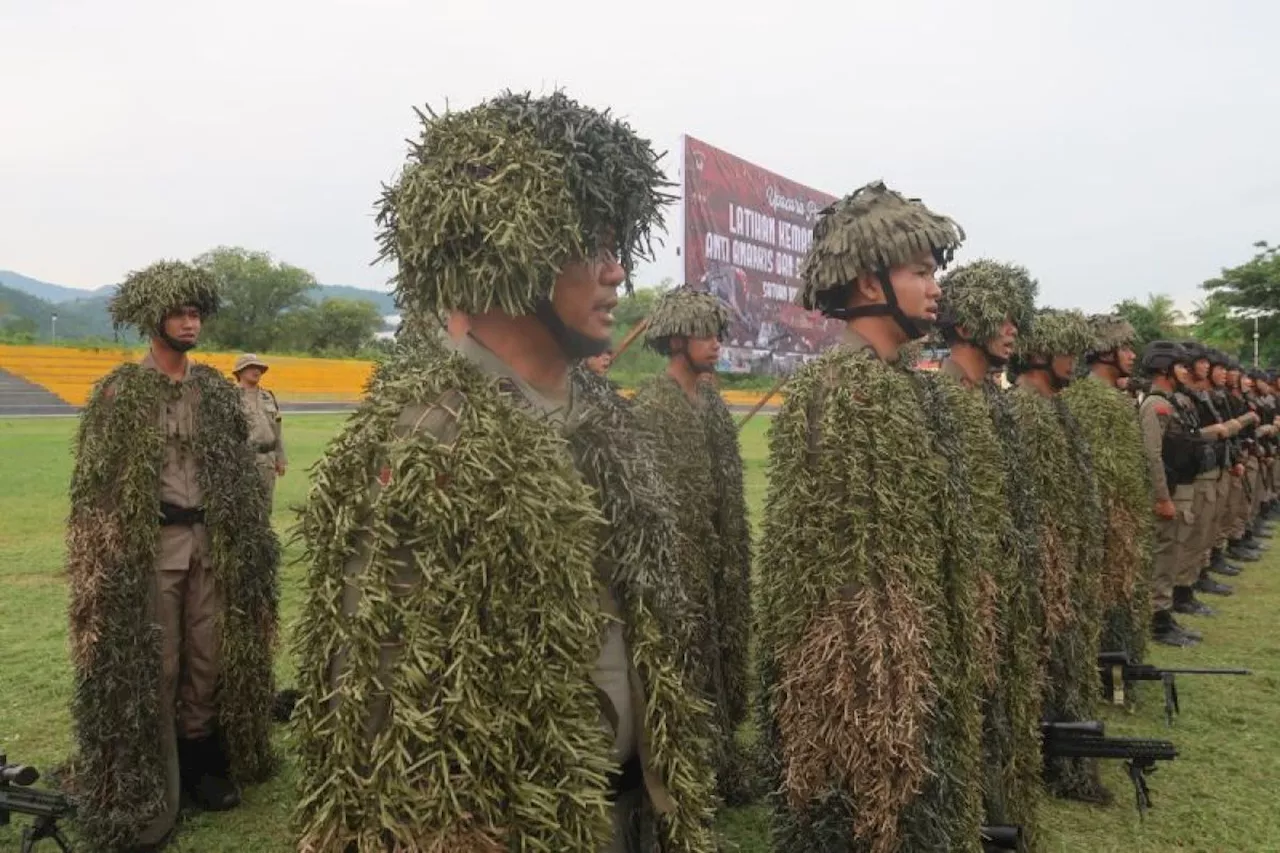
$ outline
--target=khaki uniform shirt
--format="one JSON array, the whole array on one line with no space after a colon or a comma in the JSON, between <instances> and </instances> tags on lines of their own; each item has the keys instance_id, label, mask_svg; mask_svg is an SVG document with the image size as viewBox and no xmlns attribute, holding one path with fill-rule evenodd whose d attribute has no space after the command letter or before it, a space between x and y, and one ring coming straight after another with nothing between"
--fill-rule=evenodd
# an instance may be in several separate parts
<instances>
[{"instance_id":1,"label":"khaki uniform shirt","mask_svg":"<svg viewBox=\"0 0 1280 853\"><path fill-rule=\"evenodd\" d=\"M1163 459L1163 439L1171 418L1175 417L1172 403L1166 398L1149 393L1144 399L1139 409L1139 418L1150 477L1156 501L1172 500L1165 474Z\"/></svg>"},{"instance_id":2,"label":"khaki uniform shirt","mask_svg":"<svg viewBox=\"0 0 1280 853\"><path fill-rule=\"evenodd\" d=\"M270 457L270 461L279 465L288 464L282 439L281 415L277 401L272 393L262 388L248 388L240 387L241 398L248 422L249 432L249 443L254 453L260 457L265 455Z\"/></svg>"},{"instance_id":3,"label":"khaki uniform shirt","mask_svg":"<svg viewBox=\"0 0 1280 853\"><path fill-rule=\"evenodd\" d=\"M203 504L204 496L198 477L198 467L194 443L197 428L198 392L191 380L191 366L189 361L180 383L182 391L176 400L166 402L158 415L166 438L164 456L159 480L160 500L183 508L200 508ZM200 547L206 534L204 526L169 525L160 527L156 569L162 571L188 570L194 552ZM140 362L142 367L159 372L159 367L150 352Z\"/></svg>"}]
</instances>

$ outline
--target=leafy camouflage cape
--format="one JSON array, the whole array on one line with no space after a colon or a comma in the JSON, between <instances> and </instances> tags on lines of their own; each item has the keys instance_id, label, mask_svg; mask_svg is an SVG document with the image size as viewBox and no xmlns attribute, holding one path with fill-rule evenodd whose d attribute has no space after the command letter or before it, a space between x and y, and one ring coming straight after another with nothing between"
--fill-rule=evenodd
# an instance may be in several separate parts
<instances>
[{"instance_id":1,"label":"leafy camouflage cape","mask_svg":"<svg viewBox=\"0 0 1280 853\"><path fill-rule=\"evenodd\" d=\"M958 651L952 629L965 615L951 612L948 598L969 589L971 565L955 559L947 539L967 528L967 498L960 475L930 443L930 431L912 374L847 346L838 346L796 372L770 433L770 477L759 557L760 613L757 625L763 737L768 751L775 851L977 851L981 808L977 770L979 742L976 671ZM964 553L969 546L963 538L950 543Z\"/></svg>"},{"instance_id":2,"label":"leafy camouflage cape","mask_svg":"<svg viewBox=\"0 0 1280 853\"><path fill-rule=\"evenodd\" d=\"M165 446L163 408L182 388L157 371L125 363L99 381L81 415L70 492L67 563L71 647L76 676L72 708L77 744L71 782L82 836L95 850L110 851L129 845L163 807L165 780L160 747L158 697L161 674L161 633L150 612L159 536L159 478ZM233 778L242 783L266 779L276 763L268 740L273 687L272 660L277 629L279 541L270 526L266 502L247 442L247 427L237 389L213 368L195 363L190 370L200 398L194 442L210 540L212 571L224 603L220 634L219 725L226 740Z\"/></svg>"},{"instance_id":3,"label":"leafy camouflage cape","mask_svg":"<svg viewBox=\"0 0 1280 853\"><path fill-rule=\"evenodd\" d=\"M978 387L965 387L949 375L921 373L921 379L929 389L928 404L936 434L948 436L944 446L967 476L972 517L968 530L956 532L967 540L967 554L975 566L977 626L966 633L978 639L973 648L978 657L983 717L983 791L986 823L1019 825L1023 828L1024 850L1036 850L1036 818L1042 766L1040 729L1041 709L1040 631L1038 625L1038 580L1034 554L1033 524L1021 524L1016 516L1015 501L1030 501L1026 484L1012 481L1019 461L1006 458L1018 440L1004 441L1000 432L1011 432L1011 422L997 409L1002 393L990 380Z\"/></svg>"},{"instance_id":4,"label":"leafy camouflage cape","mask_svg":"<svg viewBox=\"0 0 1280 853\"><path fill-rule=\"evenodd\" d=\"M1152 552L1152 513L1153 497L1136 407L1127 395L1092 375L1072 383L1062 396L1090 446L1101 499L1104 528L1104 552L1100 590L1102 614L1100 645L1103 650L1127 650L1134 659L1142 660L1150 618L1149 588Z\"/></svg>"},{"instance_id":5,"label":"leafy camouflage cape","mask_svg":"<svg viewBox=\"0 0 1280 853\"><path fill-rule=\"evenodd\" d=\"M1019 434L1025 444L1036 496L1032 503L1039 515L1037 526L1041 549L1041 621L1045 670L1044 717L1051 721L1074 721L1094 719L1099 690L1098 673L1102 531L1101 509L1091 454L1078 426L1061 397L1045 398L1034 390L1018 386L1009 392ZM1055 760L1049 767L1049 785L1055 794L1085 799L1104 799L1108 796L1100 783L1095 760Z\"/></svg>"},{"instance_id":6,"label":"leafy camouflage cape","mask_svg":"<svg viewBox=\"0 0 1280 853\"><path fill-rule=\"evenodd\" d=\"M692 651L696 682L714 709L717 781L723 797L732 803L746 799L747 770L736 746L735 733L746 717L748 706L748 649L750 618L750 540L743 489L743 469L735 426L726 405L711 382L699 382L697 400L692 402L674 379L664 373L643 383L633 398L638 418L655 439L656 460L677 517L676 562L692 606Z\"/></svg>"},{"instance_id":7,"label":"leafy camouflage cape","mask_svg":"<svg viewBox=\"0 0 1280 853\"><path fill-rule=\"evenodd\" d=\"M369 383L367 398L320 460L300 523L309 569L297 643L302 698L297 710L302 790L299 851L463 850L598 851L611 837L607 774L615 769L591 673L607 618L600 607L598 582L606 578L626 615L626 640L647 699L643 730L654 768L676 805L654 830L665 851L714 851L711 821L712 784L704 739L706 709L684 685L679 622L687 604L671 577L671 524L643 437L633 427L625 404L607 386L574 372L574 389L588 400L587 414L566 435L524 411L495 378L429 339L420 338L381 366ZM406 406L423 401L448 404L451 441L436 440L428 431L398 437L395 423ZM386 690L392 707L383 730L370 739L363 728L377 690ZM397 625L402 649L385 678L378 677L380 645ZM341 618L339 605L349 584L363 599L355 615ZM330 663L343 646L348 657L342 682L330 685ZM376 544L360 552L356 542L368 531Z\"/></svg>"}]
</instances>

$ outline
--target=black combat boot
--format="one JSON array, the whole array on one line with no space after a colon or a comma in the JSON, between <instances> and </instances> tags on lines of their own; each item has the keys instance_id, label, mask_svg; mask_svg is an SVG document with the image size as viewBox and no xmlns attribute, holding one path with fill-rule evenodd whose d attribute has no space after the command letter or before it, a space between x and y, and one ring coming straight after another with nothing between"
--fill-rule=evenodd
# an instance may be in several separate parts
<instances>
[{"instance_id":1,"label":"black combat boot","mask_svg":"<svg viewBox=\"0 0 1280 853\"><path fill-rule=\"evenodd\" d=\"M1189 639L1194 643L1198 643L1203 640L1203 634L1180 623L1173 617L1173 611L1169 610L1170 621L1174 628Z\"/></svg>"},{"instance_id":2,"label":"black combat boot","mask_svg":"<svg viewBox=\"0 0 1280 853\"><path fill-rule=\"evenodd\" d=\"M1214 547L1211 551L1211 560L1207 570L1226 576L1233 577L1240 575L1242 571L1241 567L1228 563L1221 548Z\"/></svg>"},{"instance_id":3,"label":"black combat boot","mask_svg":"<svg viewBox=\"0 0 1280 853\"><path fill-rule=\"evenodd\" d=\"M1226 556L1234 560L1246 562L1255 562L1259 561L1261 557L1259 552L1245 545L1242 540L1229 540Z\"/></svg>"},{"instance_id":4,"label":"black combat boot","mask_svg":"<svg viewBox=\"0 0 1280 853\"><path fill-rule=\"evenodd\" d=\"M240 792L229 777L229 766L217 734L196 740L178 739L181 777L184 791L197 807L210 812L226 811L234 808L240 804Z\"/></svg>"},{"instance_id":5,"label":"black combat boot","mask_svg":"<svg viewBox=\"0 0 1280 853\"><path fill-rule=\"evenodd\" d=\"M1233 588L1214 579L1206 572L1202 572L1193 586L1193 590L1208 594L1223 596L1230 596L1234 592Z\"/></svg>"},{"instance_id":6,"label":"black combat boot","mask_svg":"<svg viewBox=\"0 0 1280 853\"><path fill-rule=\"evenodd\" d=\"M1275 537L1272 528L1264 522L1260 516L1255 518L1250 528L1251 536L1256 539L1271 539Z\"/></svg>"},{"instance_id":7,"label":"black combat boot","mask_svg":"<svg viewBox=\"0 0 1280 853\"><path fill-rule=\"evenodd\" d=\"M1255 536L1251 525L1246 525L1245 533L1241 540L1241 544L1248 548L1261 553L1269 549L1269 544L1263 542L1260 538Z\"/></svg>"},{"instance_id":8,"label":"black combat boot","mask_svg":"<svg viewBox=\"0 0 1280 853\"><path fill-rule=\"evenodd\" d=\"M1152 637L1153 641L1167 646L1182 647L1193 645L1197 642L1174 624L1171 611L1167 610L1154 612L1152 622Z\"/></svg>"},{"instance_id":9,"label":"black combat boot","mask_svg":"<svg viewBox=\"0 0 1280 853\"><path fill-rule=\"evenodd\" d=\"M1193 590L1191 586L1174 586L1174 602L1173 611L1180 614L1204 616L1214 616L1215 612L1194 597Z\"/></svg>"}]
</instances>

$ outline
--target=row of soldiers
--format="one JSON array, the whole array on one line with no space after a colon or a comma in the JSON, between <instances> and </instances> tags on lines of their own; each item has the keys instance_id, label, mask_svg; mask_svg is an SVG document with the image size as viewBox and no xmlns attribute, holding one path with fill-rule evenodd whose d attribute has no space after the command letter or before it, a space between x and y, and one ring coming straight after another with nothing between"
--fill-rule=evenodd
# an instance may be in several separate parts
<instances>
[{"instance_id":1,"label":"row of soldiers","mask_svg":"<svg viewBox=\"0 0 1280 853\"><path fill-rule=\"evenodd\" d=\"M957 223L875 182L823 210L804 269L803 305L847 324L843 342L796 373L769 432L769 487L753 567L736 427L710 381L727 317L713 296L683 287L663 297L646 334L669 367L629 400L583 363L608 351L618 290L649 246L669 198L653 148L622 121L567 98L507 93L465 111L423 116L423 135L380 202L381 254L392 262L407 333L314 469L298 527L306 573L293 645L299 680L295 719L300 800L295 821L298 851L717 851L716 808L751 796L755 777L766 779L776 851L979 851L982 824L1018 824L1031 850L1042 790L1098 802L1109 797L1089 759L1041 760L1039 723L1090 719L1099 694L1096 655L1103 646L1139 655L1150 624L1151 525L1158 512L1134 406L1115 386L1132 365L1131 331L1109 317L1092 326L1077 312L1035 309L1036 284L1024 268L980 260L935 280L965 237ZM182 795L211 810L235 807L239 786L266 778L279 766L269 727L278 626L279 551L239 395L218 373L186 359L220 300L215 281L187 265L165 262L129 276L112 302L113 317L150 335L152 364L124 365L100 382L83 414L71 494L68 565L78 751L70 779L82 833L97 851L158 851L171 840ZM911 370L911 347L936 325L952 354L936 375ZM760 727L760 755L746 754L734 735L753 712ZM1006 366L1015 386L1005 393L990 378Z\"/></svg>"}]
</instances>

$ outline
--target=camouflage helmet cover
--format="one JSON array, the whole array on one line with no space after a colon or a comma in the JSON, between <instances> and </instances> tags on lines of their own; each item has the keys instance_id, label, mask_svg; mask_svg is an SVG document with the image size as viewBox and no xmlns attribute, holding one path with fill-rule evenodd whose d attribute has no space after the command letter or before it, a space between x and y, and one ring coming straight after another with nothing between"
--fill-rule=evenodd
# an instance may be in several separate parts
<instances>
[{"instance_id":1,"label":"camouflage helmet cover","mask_svg":"<svg viewBox=\"0 0 1280 853\"><path fill-rule=\"evenodd\" d=\"M1125 347L1131 347L1137 342L1137 333L1133 326L1122 316L1115 314L1096 314L1088 316L1088 323L1093 339L1087 351L1090 355L1101 355Z\"/></svg>"},{"instance_id":2,"label":"camouflage helmet cover","mask_svg":"<svg viewBox=\"0 0 1280 853\"><path fill-rule=\"evenodd\" d=\"M110 301L108 309L116 329L132 325L145 335L152 334L162 327L166 318L174 310L187 305L195 306L204 320L216 314L220 304L220 295L216 279L208 270L179 261L158 261L141 270L129 273Z\"/></svg>"},{"instance_id":3,"label":"camouflage helmet cover","mask_svg":"<svg viewBox=\"0 0 1280 853\"><path fill-rule=\"evenodd\" d=\"M380 258L396 261L395 293L402 312L427 314L454 310L472 314L497 309L513 315L531 314L550 295L555 278L568 262L593 258L602 250L613 252L629 274L636 260L652 257L652 232L662 227L662 208L672 199L652 145L611 114L581 105L560 92L544 97L506 92L465 111L418 114L422 124L421 138L412 143L405 167L391 185L385 186L378 207Z\"/></svg>"},{"instance_id":4,"label":"camouflage helmet cover","mask_svg":"<svg viewBox=\"0 0 1280 853\"><path fill-rule=\"evenodd\" d=\"M716 295L684 285L668 291L659 298L650 316L645 333L646 345L665 355L670 353L669 345L671 337L707 338L723 338L728 328L729 314L724 304Z\"/></svg>"},{"instance_id":5,"label":"camouflage helmet cover","mask_svg":"<svg viewBox=\"0 0 1280 853\"><path fill-rule=\"evenodd\" d=\"M1034 315L1038 285L1025 268L988 259L980 259L954 268L940 283L942 293L937 324L941 329L964 327L974 343L982 345L997 337L1007 317L1024 334L1029 333Z\"/></svg>"},{"instance_id":6,"label":"camouflage helmet cover","mask_svg":"<svg viewBox=\"0 0 1280 853\"><path fill-rule=\"evenodd\" d=\"M934 213L918 200L907 198L876 180L832 204L821 212L814 229L813 241L802 266L803 286L798 300L805 309L827 312L842 308L850 286L863 274L877 274L910 262L924 253L932 254L940 266L946 265L965 238L964 230L950 218Z\"/></svg>"},{"instance_id":7,"label":"camouflage helmet cover","mask_svg":"<svg viewBox=\"0 0 1280 853\"><path fill-rule=\"evenodd\" d=\"M1042 308L1037 311L1032 321L1030 333L1019 335L1015 345L1015 357L1027 364L1044 361L1058 355L1078 356L1085 352L1091 344L1093 337L1084 315L1080 311L1052 308Z\"/></svg>"}]
</instances>

